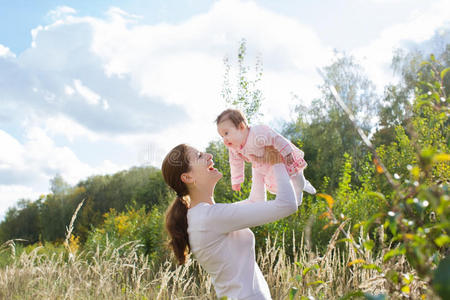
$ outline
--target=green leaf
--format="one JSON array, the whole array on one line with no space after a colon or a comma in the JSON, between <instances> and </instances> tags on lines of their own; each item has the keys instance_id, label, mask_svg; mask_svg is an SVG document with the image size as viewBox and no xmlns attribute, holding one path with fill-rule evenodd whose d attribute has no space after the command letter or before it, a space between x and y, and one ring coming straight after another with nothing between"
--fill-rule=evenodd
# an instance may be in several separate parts
<instances>
[{"instance_id":1,"label":"green leaf","mask_svg":"<svg viewBox=\"0 0 450 300\"><path fill-rule=\"evenodd\" d=\"M440 74L441 79L443 80L445 76L450 70L450 68L445 68L447 69L442 70Z\"/></svg>"},{"instance_id":2,"label":"green leaf","mask_svg":"<svg viewBox=\"0 0 450 300\"><path fill-rule=\"evenodd\" d=\"M399 248L393 249L388 252L384 255L383 260L385 262L395 256L401 255L405 253L405 249L401 247Z\"/></svg>"},{"instance_id":3,"label":"green leaf","mask_svg":"<svg viewBox=\"0 0 450 300\"><path fill-rule=\"evenodd\" d=\"M352 239L348 238L344 238L337 240L336 244L337 243L346 242L352 243L354 241Z\"/></svg>"},{"instance_id":4,"label":"green leaf","mask_svg":"<svg viewBox=\"0 0 450 300\"><path fill-rule=\"evenodd\" d=\"M441 261L436 269L433 274L432 285L435 292L443 299L450 299L450 257L447 257Z\"/></svg>"},{"instance_id":5,"label":"green leaf","mask_svg":"<svg viewBox=\"0 0 450 300\"><path fill-rule=\"evenodd\" d=\"M393 283L397 284L399 281L399 276L398 272L397 272L394 270L389 270L386 274L386 278L387 278L393 282Z\"/></svg>"},{"instance_id":6,"label":"green leaf","mask_svg":"<svg viewBox=\"0 0 450 300\"><path fill-rule=\"evenodd\" d=\"M367 192L368 197L369 196L373 196L379 199L384 201L384 202L386 201L385 197L382 193L378 192L376 192L370 191L372 192Z\"/></svg>"},{"instance_id":7,"label":"green leaf","mask_svg":"<svg viewBox=\"0 0 450 300\"><path fill-rule=\"evenodd\" d=\"M389 220L389 226L391 233L395 236L397 233L397 224L394 219L393 217L392 220Z\"/></svg>"},{"instance_id":8,"label":"green leaf","mask_svg":"<svg viewBox=\"0 0 450 300\"><path fill-rule=\"evenodd\" d=\"M321 280L318 280L307 284L308 286L315 285L324 284L325 282Z\"/></svg>"},{"instance_id":9,"label":"green leaf","mask_svg":"<svg viewBox=\"0 0 450 300\"><path fill-rule=\"evenodd\" d=\"M385 215L382 213L378 213L370 217L368 221L364 223L363 230L364 235L366 235L372 223L377 219Z\"/></svg>"},{"instance_id":10,"label":"green leaf","mask_svg":"<svg viewBox=\"0 0 450 300\"><path fill-rule=\"evenodd\" d=\"M382 271L382 269L376 265L374 264L369 264L361 266L365 269L374 269L378 271L380 274Z\"/></svg>"},{"instance_id":11,"label":"green leaf","mask_svg":"<svg viewBox=\"0 0 450 300\"><path fill-rule=\"evenodd\" d=\"M444 246L445 245L450 243L450 237L447 235L444 234L440 236L434 240L436 244L440 247Z\"/></svg>"},{"instance_id":12,"label":"green leaf","mask_svg":"<svg viewBox=\"0 0 450 300\"><path fill-rule=\"evenodd\" d=\"M314 265L310 267L305 268L302 273L304 277L309 271L310 271L314 269L317 269L315 270L319 269L319 265L317 264Z\"/></svg>"},{"instance_id":13,"label":"green leaf","mask_svg":"<svg viewBox=\"0 0 450 300\"><path fill-rule=\"evenodd\" d=\"M361 297L365 295L362 291L358 290L360 291L354 291L350 292L343 296L338 299L340 300L345 300L354 299L354 297Z\"/></svg>"},{"instance_id":14,"label":"green leaf","mask_svg":"<svg viewBox=\"0 0 450 300\"><path fill-rule=\"evenodd\" d=\"M299 290L295 287L292 287L289 292L289 300L290 300L294 299L294 297L298 291Z\"/></svg>"},{"instance_id":15,"label":"green leaf","mask_svg":"<svg viewBox=\"0 0 450 300\"><path fill-rule=\"evenodd\" d=\"M364 248L370 251L372 250L375 244L374 241L370 240L366 240L368 241L364 241L363 246L364 244Z\"/></svg>"}]
</instances>

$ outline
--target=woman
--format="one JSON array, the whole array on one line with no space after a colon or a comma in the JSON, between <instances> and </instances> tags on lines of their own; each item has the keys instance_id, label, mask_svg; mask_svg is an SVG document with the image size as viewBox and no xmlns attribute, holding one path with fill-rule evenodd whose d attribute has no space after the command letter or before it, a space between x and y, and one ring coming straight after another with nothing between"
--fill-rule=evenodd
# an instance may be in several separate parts
<instances>
[{"instance_id":1,"label":"woman","mask_svg":"<svg viewBox=\"0 0 450 300\"><path fill-rule=\"evenodd\" d=\"M260 158L253 157L258 162L265 162L273 165L278 187L276 199L271 201L266 201L266 192L262 176L253 171L253 181L249 199L234 203L215 203L213 197L215 185L221 179L222 175L214 166L212 154L201 152L185 144L181 144L171 150L164 160L162 166L162 173L167 184L177 193L177 197L168 209L166 217L166 227L171 238L170 244L179 262L183 265L190 250L199 263L211 276L218 298L225 296L232 299L271 299L269 288L256 262L254 235L249 228L278 220L291 214L297 210L297 203L290 179L279 153L272 146L266 149L264 157Z\"/></svg>"}]
</instances>

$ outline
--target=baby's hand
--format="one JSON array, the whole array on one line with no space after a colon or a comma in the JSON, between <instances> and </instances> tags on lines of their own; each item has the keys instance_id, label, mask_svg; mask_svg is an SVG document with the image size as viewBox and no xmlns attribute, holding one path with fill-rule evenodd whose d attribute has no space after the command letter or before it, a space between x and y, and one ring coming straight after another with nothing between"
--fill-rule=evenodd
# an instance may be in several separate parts
<instances>
[{"instance_id":1,"label":"baby's hand","mask_svg":"<svg viewBox=\"0 0 450 300\"><path fill-rule=\"evenodd\" d=\"M294 161L292 153L289 153L289 154L285 156L285 160L287 165L291 165L295 162Z\"/></svg>"},{"instance_id":2,"label":"baby's hand","mask_svg":"<svg viewBox=\"0 0 450 300\"><path fill-rule=\"evenodd\" d=\"M232 190L236 191L240 191L241 187L241 184L235 184L233 185L232 186Z\"/></svg>"}]
</instances>

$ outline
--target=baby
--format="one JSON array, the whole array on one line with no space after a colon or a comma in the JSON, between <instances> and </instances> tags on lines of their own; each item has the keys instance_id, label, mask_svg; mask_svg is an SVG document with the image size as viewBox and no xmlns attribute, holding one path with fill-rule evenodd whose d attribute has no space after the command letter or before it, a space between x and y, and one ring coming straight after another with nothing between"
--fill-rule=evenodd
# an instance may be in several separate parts
<instances>
[{"instance_id":1,"label":"baby","mask_svg":"<svg viewBox=\"0 0 450 300\"><path fill-rule=\"evenodd\" d=\"M262 125L248 126L245 116L239 110L231 109L227 109L220 114L216 120L217 129L225 144L229 151L229 157L232 188L235 191L239 191L244 180L244 161L251 162L254 171L259 172L263 175L265 185L269 192L275 194L277 189L276 182L271 166L263 163L259 163L252 159L252 156L260 157L264 155L264 146L273 146L283 156L285 165L296 193L298 205L301 204L303 190L311 194L316 194L316 189L303 177L303 171L307 164L303 158L305 154L288 140L266 125Z\"/></svg>"}]
</instances>

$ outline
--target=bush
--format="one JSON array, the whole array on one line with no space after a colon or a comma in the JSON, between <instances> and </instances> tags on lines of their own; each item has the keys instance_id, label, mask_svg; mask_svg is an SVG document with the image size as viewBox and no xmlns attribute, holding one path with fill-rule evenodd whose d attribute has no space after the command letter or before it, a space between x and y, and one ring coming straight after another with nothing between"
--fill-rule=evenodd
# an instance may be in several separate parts
<instances>
[{"instance_id":1,"label":"bush","mask_svg":"<svg viewBox=\"0 0 450 300\"><path fill-rule=\"evenodd\" d=\"M163 216L158 207L154 206L151 210L147 212L145 206L138 209L129 206L126 211L119 213L113 208L108 213L104 214L104 222L100 227L96 228L89 233L87 241L84 246L84 250L95 253L97 249L101 252L108 247L117 248L121 253L132 246L132 241L137 241L141 244L140 251L143 254L148 255L151 260L164 258L164 245L163 236L164 232L163 227Z\"/></svg>"}]
</instances>

